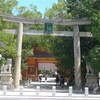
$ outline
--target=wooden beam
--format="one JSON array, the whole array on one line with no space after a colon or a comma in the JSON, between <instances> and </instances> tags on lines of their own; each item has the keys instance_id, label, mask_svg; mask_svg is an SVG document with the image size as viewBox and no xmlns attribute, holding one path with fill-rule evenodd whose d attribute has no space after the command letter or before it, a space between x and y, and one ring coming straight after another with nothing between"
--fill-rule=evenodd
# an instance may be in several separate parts
<instances>
[{"instance_id":1,"label":"wooden beam","mask_svg":"<svg viewBox=\"0 0 100 100\"><path fill-rule=\"evenodd\" d=\"M3 16L3 19L6 21L14 22L18 22L19 23L20 22L30 24L44 24L45 22L49 22L54 24L57 25L84 25L92 23L88 20L86 19L70 19L66 20L62 19L52 19L54 20L50 19L42 19L28 18L24 18L16 16L3 15L1 14L0 16Z\"/></svg>"},{"instance_id":2,"label":"wooden beam","mask_svg":"<svg viewBox=\"0 0 100 100\"><path fill-rule=\"evenodd\" d=\"M43 34L45 33L41 30L26 30L26 32L25 30L23 34L26 35L45 35L58 36L64 36L73 37L73 32L71 31L54 31L53 34ZM92 37L92 34L89 32L79 32L80 37ZM8 33L17 34L17 31L13 29L4 29L3 31L7 32Z\"/></svg>"}]
</instances>

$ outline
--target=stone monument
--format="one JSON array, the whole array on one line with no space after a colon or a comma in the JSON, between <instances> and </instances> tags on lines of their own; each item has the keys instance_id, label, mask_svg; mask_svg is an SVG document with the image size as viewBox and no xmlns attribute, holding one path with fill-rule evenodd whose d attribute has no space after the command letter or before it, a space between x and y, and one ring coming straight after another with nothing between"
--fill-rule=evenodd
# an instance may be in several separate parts
<instances>
[{"instance_id":1,"label":"stone monument","mask_svg":"<svg viewBox=\"0 0 100 100\"><path fill-rule=\"evenodd\" d=\"M95 77L94 72L93 68L92 68L90 63L88 61L86 64L87 73L86 74L86 81L85 86L87 86L88 87L90 91L96 91L96 90L98 87L98 80L96 76Z\"/></svg>"},{"instance_id":2,"label":"stone monument","mask_svg":"<svg viewBox=\"0 0 100 100\"><path fill-rule=\"evenodd\" d=\"M4 84L5 86L6 84L7 88L12 89L13 87L13 81L11 71L12 63L12 59L7 59L6 63L4 65L3 63L1 67L0 80L0 87L1 89Z\"/></svg>"}]
</instances>

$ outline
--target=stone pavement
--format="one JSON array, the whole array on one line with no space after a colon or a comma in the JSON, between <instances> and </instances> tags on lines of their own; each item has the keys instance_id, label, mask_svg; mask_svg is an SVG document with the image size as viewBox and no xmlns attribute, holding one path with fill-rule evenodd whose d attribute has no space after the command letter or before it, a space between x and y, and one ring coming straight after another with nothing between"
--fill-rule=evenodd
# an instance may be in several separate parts
<instances>
[{"instance_id":1,"label":"stone pavement","mask_svg":"<svg viewBox=\"0 0 100 100\"><path fill-rule=\"evenodd\" d=\"M100 96L99 94L97 95L93 94L89 95L85 95L83 92L77 91L73 91L72 95L69 95L69 87L65 84L66 85L62 88L59 86L58 86L55 85L57 84L53 81L46 82L42 81L43 82L31 82L31 83L24 86L23 85L23 90L21 92L21 94L19 90L10 91L9 89L6 94L7 95L3 95L3 91L1 89L0 92L0 100L100 100ZM54 94L56 95L51 95L53 94L52 90L52 86L55 86L56 86L56 93ZM39 86L40 86L40 91L38 95L37 96L36 87ZM23 91L23 94L22 92Z\"/></svg>"},{"instance_id":2,"label":"stone pavement","mask_svg":"<svg viewBox=\"0 0 100 100\"><path fill-rule=\"evenodd\" d=\"M27 89L36 89L37 86L40 86L40 89L43 90L52 90L52 87L55 86L57 91L59 91L66 92L64 91L68 92L68 88L67 84L65 85L64 85L63 89L60 85L56 85L56 83L54 82L31 82L31 84L24 86L25 89L29 88Z\"/></svg>"}]
</instances>

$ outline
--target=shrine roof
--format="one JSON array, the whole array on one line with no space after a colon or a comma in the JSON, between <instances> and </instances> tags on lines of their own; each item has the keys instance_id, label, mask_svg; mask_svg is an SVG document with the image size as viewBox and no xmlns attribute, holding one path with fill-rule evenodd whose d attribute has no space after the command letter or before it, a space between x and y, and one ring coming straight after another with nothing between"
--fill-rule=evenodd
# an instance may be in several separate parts
<instances>
[{"instance_id":1,"label":"shrine roof","mask_svg":"<svg viewBox=\"0 0 100 100\"><path fill-rule=\"evenodd\" d=\"M53 57L53 55L51 54L36 54L32 57Z\"/></svg>"}]
</instances>

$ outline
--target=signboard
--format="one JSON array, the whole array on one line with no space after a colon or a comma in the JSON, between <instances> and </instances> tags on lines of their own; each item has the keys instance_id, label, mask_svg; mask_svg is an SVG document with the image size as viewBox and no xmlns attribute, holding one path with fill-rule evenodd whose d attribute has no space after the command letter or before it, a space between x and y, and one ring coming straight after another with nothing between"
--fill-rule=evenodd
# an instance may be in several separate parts
<instances>
[{"instance_id":1,"label":"signboard","mask_svg":"<svg viewBox=\"0 0 100 100\"><path fill-rule=\"evenodd\" d=\"M53 23L45 23L44 29L44 33L47 34L52 34L53 32Z\"/></svg>"}]
</instances>

